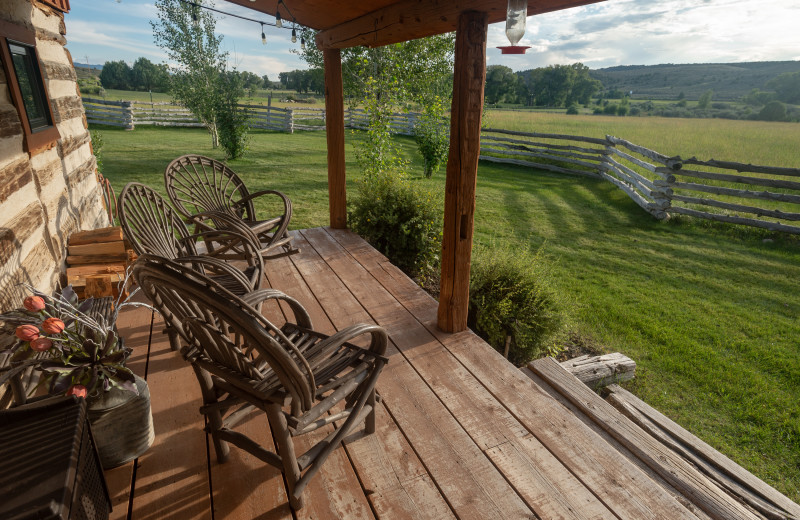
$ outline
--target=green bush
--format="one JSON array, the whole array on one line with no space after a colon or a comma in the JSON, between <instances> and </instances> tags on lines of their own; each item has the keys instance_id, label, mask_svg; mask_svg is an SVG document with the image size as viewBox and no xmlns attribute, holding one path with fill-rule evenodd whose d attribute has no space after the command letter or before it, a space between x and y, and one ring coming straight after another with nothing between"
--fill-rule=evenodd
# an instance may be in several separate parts
<instances>
[{"instance_id":1,"label":"green bush","mask_svg":"<svg viewBox=\"0 0 800 520\"><path fill-rule=\"evenodd\" d=\"M414 277L437 268L441 249L442 207L440 197L432 191L428 191L399 174L384 173L359 180L355 197L349 202L348 218L351 229L360 235L408 275Z\"/></svg>"},{"instance_id":2,"label":"green bush","mask_svg":"<svg viewBox=\"0 0 800 520\"><path fill-rule=\"evenodd\" d=\"M568 115L575 115L579 114L579 111L577 105L573 104L567 108L566 113Z\"/></svg>"},{"instance_id":3,"label":"green bush","mask_svg":"<svg viewBox=\"0 0 800 520\"><path fill-rule=\"evenodd\" d=\"M616 115L618 111L618 105L616 104L609 104L604 107L603 112L604 114L609 115Z\"/></svg>"},{"instance_id":4,"label":"green bush","mask_svg":"<svg viewBox=\"0 0 800 520\"><path fill-rule=\"evenodd\" d=\"M539 255L532 255L509 249L485 248L474 248L470 281L469 326L499 352L504 353L507 337L511 338L508 360L518 366L522 365L546 352L545 343L561 326L562 318L555 294L547 284L547 272Z\"/></svg>"},{"instance_id":5,"label":"green bush","mask_svg":"<svg viewBox=\"0 0 800 520\"><path fill-rule=\"evenodd\" d=\"M446 160L449 149L449 138L447 125L442 117L444 110L442 100L438 98L426 106L418 118L414 128L414 136L418 149L424 160L424 174L428 179L439 170L441 164Z\"/></svg>"}]
</instances>

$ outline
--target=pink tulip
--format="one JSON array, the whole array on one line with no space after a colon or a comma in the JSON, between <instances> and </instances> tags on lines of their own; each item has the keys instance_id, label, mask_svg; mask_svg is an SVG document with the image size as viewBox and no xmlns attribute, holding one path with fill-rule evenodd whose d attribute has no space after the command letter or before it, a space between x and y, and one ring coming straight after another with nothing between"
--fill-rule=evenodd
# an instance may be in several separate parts
<instances>
[{"instance_id":1,"label":"pink tulip","mask_svg":"<svg viewBox=\"0 0 800 520\"><path fill-rule=\"evenodd\" d=\"M53 342L49 338L43 337L38 337L30 342L30 346L32 350L39 352L43 352L49 350L53 346Z\"/></svg>"},{"instance_id":2,"label":"pink tulip","mask_svg":"<svg viewBox=\"0 0 800 520\"><path fill-rule=\"evenodd\" d=\"M86 398L88 394L87 388L84 385L76 384L70 387L66 392L66 396L74 395L78 397Z\"/></svg>"},{"instance_id":3,"label":"pink tulip","mask_svg":"<svg viewBox=\"0 0 800 520\"><path fill-rule=\"evenodd\" d=\"M23 305L28 311L35 312L42 311L45 307L45 302L43 298L39 296L29 296L24 300Z\"/></svg>"},{"instance_id":4,"label":"pink tulip","mask_svg":"<svg viewBox=\"0 0 800 520\"><path fill-rule=\"evenodd\" d=\"M39 331L38 327L28 324L24 324L26 325L21 325L16 328L15 335L23 341L32 341L39 338Z\"/></svg>"},{"instance_id":5,"label":"pink tulip","mask_svg":"<svg viewBox=\"0 0 800 520\"><path fill-rule=\"evenodd\" d=\"M64 331L65 326L64 322L60 319L51 317L46 319L42 324L42 329L46 332L50 334L59 334Z\"/></svg>"}]
</instances>

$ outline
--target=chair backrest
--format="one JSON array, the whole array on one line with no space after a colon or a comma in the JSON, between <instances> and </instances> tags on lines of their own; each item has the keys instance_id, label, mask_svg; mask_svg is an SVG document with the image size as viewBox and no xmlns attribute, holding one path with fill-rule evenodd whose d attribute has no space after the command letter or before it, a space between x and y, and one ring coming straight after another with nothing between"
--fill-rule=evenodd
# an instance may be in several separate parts
<instances>
[{"instance_id":1,"label":"chair backrest","mask_svg":"<svg viewBox=\"0 0 800 520\"><path fill-rule=\"evenodd\" d=\"M188 239L190 233L178 214L170 207L166 200L148 186L133 182L127 184L120 193L118 205L120 222L125 235L139 255L149 253L171 259L196 255L197 251L192 241Z\"/></svg>"},{"instance_id":2,"label":"chair backrest","mask_svg":"<svg viewBox=\"0 0 800 520\"><path fill-rule=\"evenodd\" d=\"M181 351L188 361L196 363L198 356L208 361L203 368L261 399L279 390L291 397L291 413L298 416L313 406L314 392L306 372L294 357L297 353L284 333L245 302L212 280L193 270L164 258L143 254L134 265L133 275L145 294L162 315L167 324L179 333L187 345Z\"/></svg>"},{"instance_id":3,"label":"chair backrest","mask_svg":"<svg viewBox=\"0 0 800 520\"><path fill-rule=\"evenodd\" d=\"M190 154L175 159L165 169L165 183L168 196L179 212L187 217L208 211L222 211L250 221L255 219L255 213L252 201L234 206L237 201L249 196L249 192L240 177L222 162L203 156Z\"/></svg>"}]
</instances>

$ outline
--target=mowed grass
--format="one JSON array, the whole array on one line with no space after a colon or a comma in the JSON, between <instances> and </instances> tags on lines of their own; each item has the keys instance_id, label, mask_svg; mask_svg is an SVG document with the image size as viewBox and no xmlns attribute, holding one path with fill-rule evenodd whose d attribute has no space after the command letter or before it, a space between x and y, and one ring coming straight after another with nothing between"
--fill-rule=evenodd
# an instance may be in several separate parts
<instances>
[{"instance_id":1,"label":"mowed grass","mask_svg":"<svg viewBox=\"0 0 800 520\"><path fill-rule=\"evenodd\" d=\"M481 162L478 174L475 242L491 245L507 244L520 250L541 251L551 264L552 282L564 301L570 329L603 345L609 351L621 351L638 362L637 379L630 387L639 396L796 501L800 500L800 307L800 242L794 237L717 224L699 224L687 219L660 223L645 213L619 190L608 182ZM254 132L249 155L230 164L254 190L271 187L288 193L295 204L294 229L328 225L325 134L321 132L288 134ZM199 153L221 158L219 150L211 150L208 135L200 129L138 128L131 133L99 126L105 142L103 171L118 192L126 181L141 181L163 192L163 170L169 161L183 153ZM600 131L601 120L628 124L628 119L591 117L597 126L582 126L571 116L561 116L563 123L538 121L524 130L591 135L612 133L667 154L682 154L694 143L712 140L694 119L681 126L671 120L659 120L655 128L636 127L638 135L628 134L623 126ZM421 163L409 138L398 139L419 177ZM356 137L348 133L347 163L350 194L357 167L353 162L352 143ZM444 171L430 180L416 179L444 190ZM714 158L762 162L721 152L711 154ZM721 150L731 150L725 142L733 130L723 128L719 141ZM773 146L773 157L786 155L775 142L767 140L761 146ZM684 141L677 145L670 130L680 127ZM750 123L758 135L763 123ZM661 124L664 145L657 141Z\"/></svg>"}]
</instances>

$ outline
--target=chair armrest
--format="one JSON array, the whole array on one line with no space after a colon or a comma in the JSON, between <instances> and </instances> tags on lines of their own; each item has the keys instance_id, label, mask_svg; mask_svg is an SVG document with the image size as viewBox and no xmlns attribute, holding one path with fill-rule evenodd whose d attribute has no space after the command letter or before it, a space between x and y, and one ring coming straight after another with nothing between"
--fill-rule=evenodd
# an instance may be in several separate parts
<instances>
[{"instance_id":1,"label":"chair armrest","mask_svg":"<svg viewBox=\"0 0 800 520\"><path fill-rule=\"evenodd\" d=\"M295 323L301 327L309 329L313 329L312 322L310 316L299 301L275 289L261 289L249 293L243 296L242 300L252 307L257 308L257 305L269 300L280 300L288 303L295 317Z\"/></svg>"},{"instance_id":2,"label":"chair armrest","mask_svg":"<svg viewBox=\"0 0 800 520\"><path fill-rule=\"evenodd\" d=\"M325 352L334 350L360 336L366 334L371 334L372 338L368 349L359 349L370 353L384 361L388 361L383 356L386 350L388 343L388 336L386 330L381 326L363 323L359 323L345 328L333 335L320 341L317 347L321 352Z\"/></svg>"},{"instance_id":3,"label":"chair armrest","mask_svg":"<svg viewBox=\"0 0 800 520\"><path fill-rule=\"evenodd\" d=\"M291 207L291 202L289 198L283 193L279 191L266 189L251 193L249 195L238 200L233 203L234 206L240 206L246 203L264 195L275 195L281 198L284 202L284 206Z\"/></svg>"}]
</instances>

